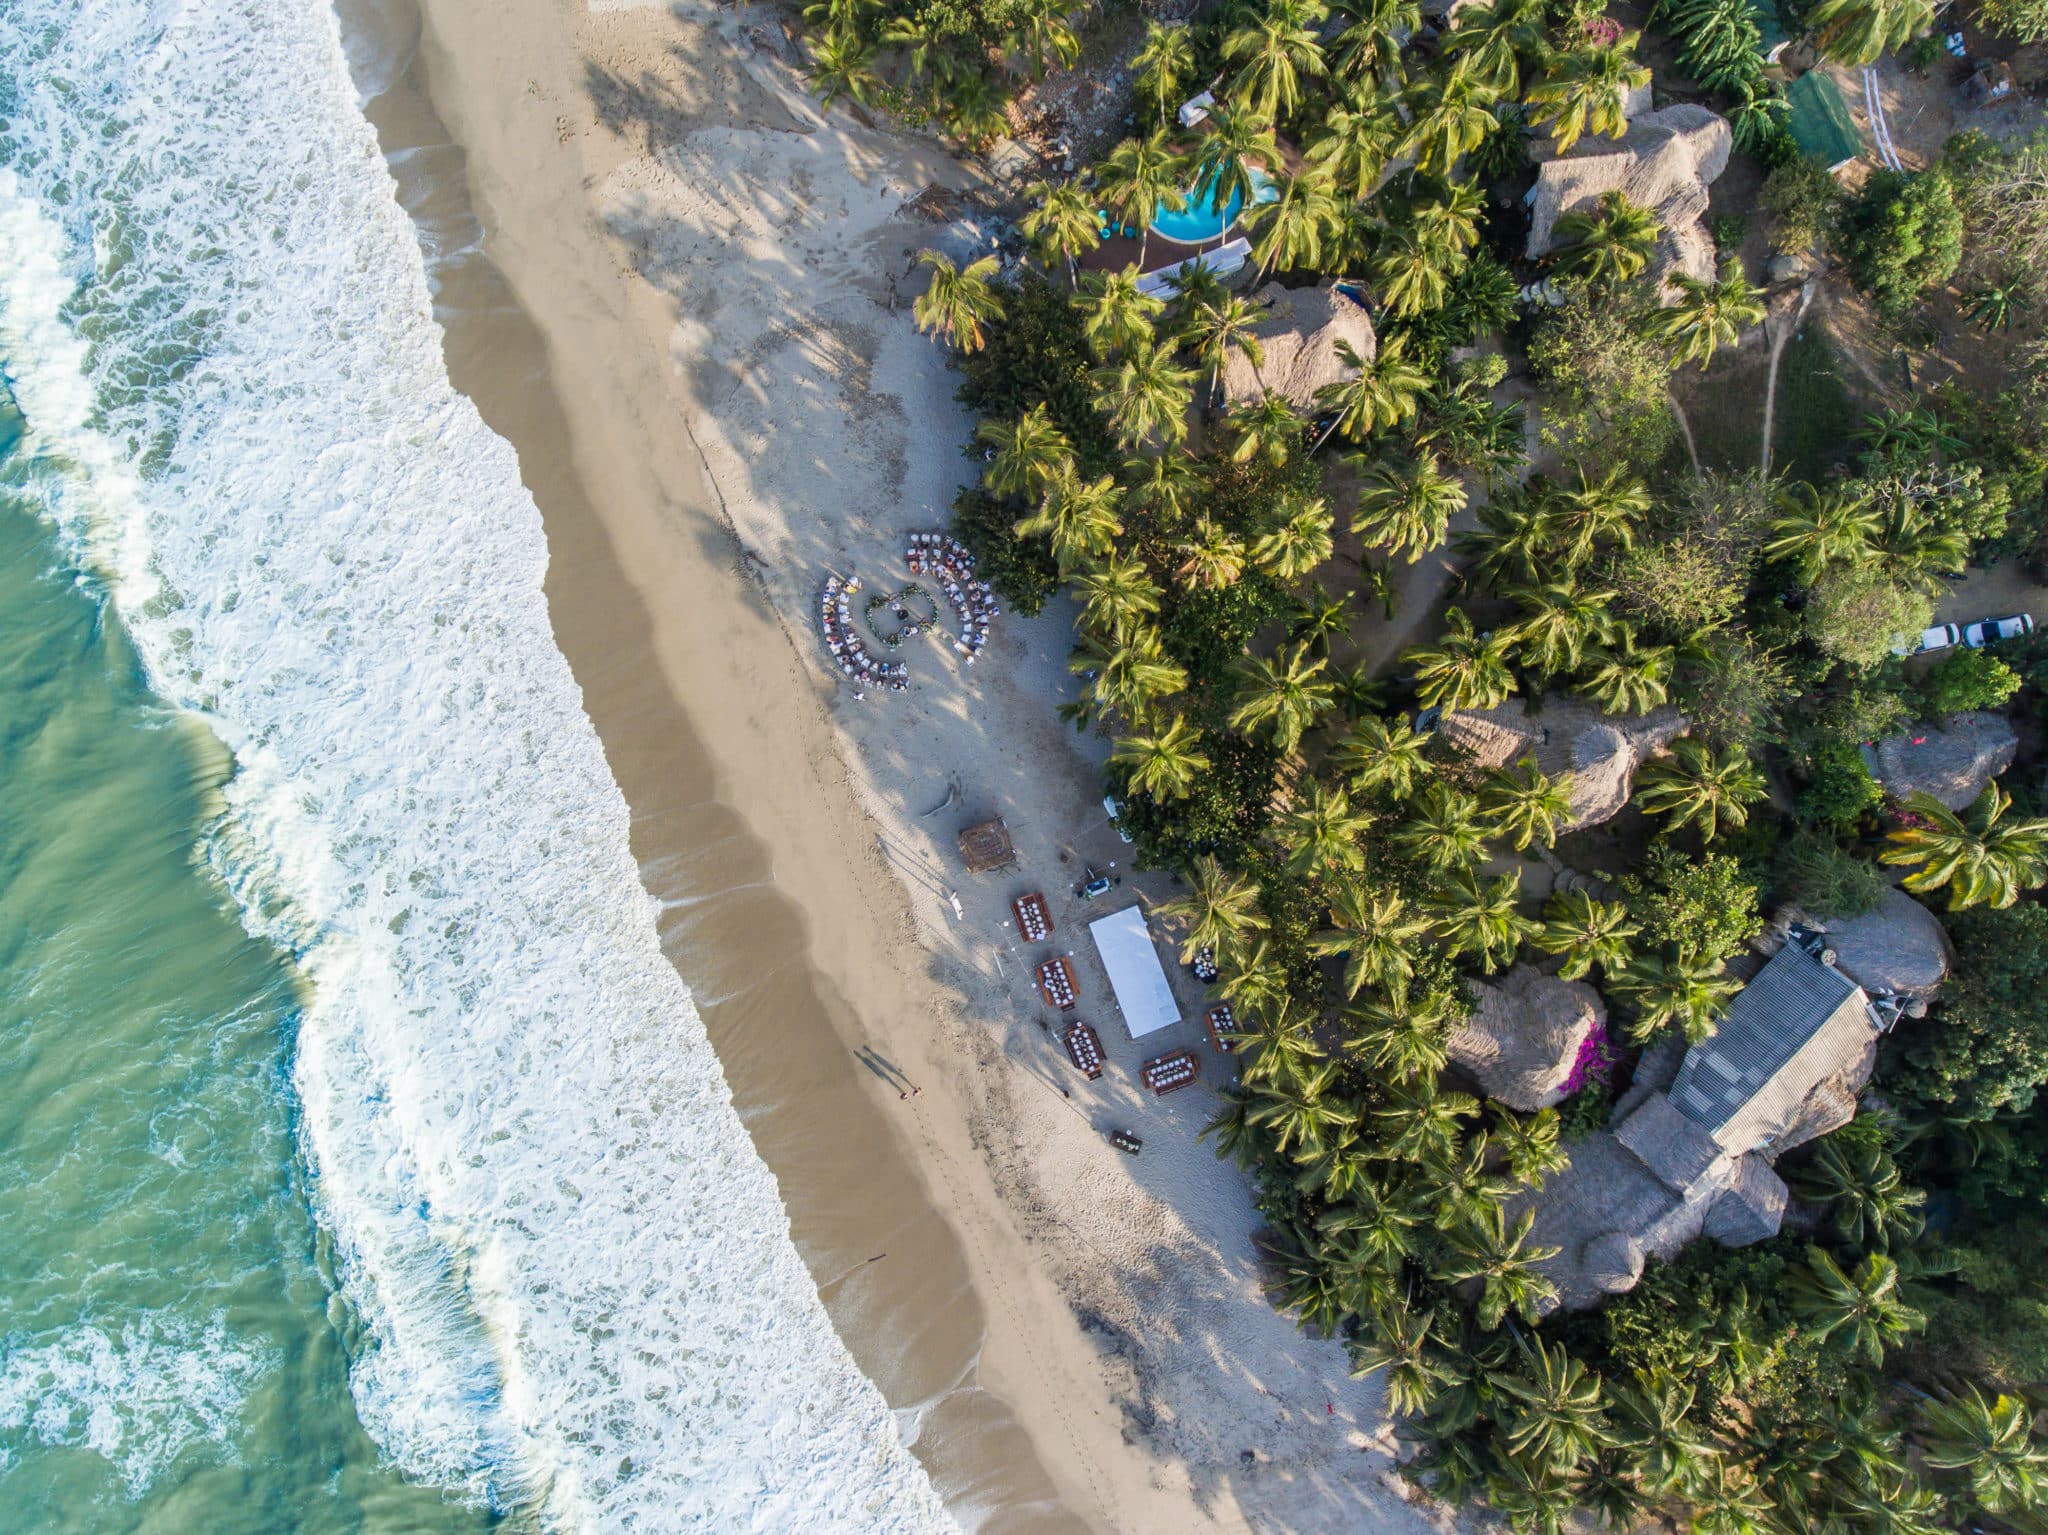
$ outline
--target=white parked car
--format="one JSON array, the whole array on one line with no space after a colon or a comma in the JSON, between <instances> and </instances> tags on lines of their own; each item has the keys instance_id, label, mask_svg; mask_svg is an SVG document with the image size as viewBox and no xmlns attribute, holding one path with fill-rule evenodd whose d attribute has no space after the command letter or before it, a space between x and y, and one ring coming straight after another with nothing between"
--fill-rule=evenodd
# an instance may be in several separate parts
<instances>
[{"instance_id":1,"label":"white parked car","mask_svg":"<svg viewBox=\"0 0 2048 1535\"><path fill-rule=\"evenodd\" d=\"M1929 628L1921 632L1917 639L1902 639L1893 645L1893 654L1900 656L1907 656L1948 649L1961 641L1961 630L1954 623L1942 623Z\"/></svg>"},{"instance_id":2,"label":"white parked car","mask_svg":"<svg viewBox=\"0 0 2048 1535\"><path fill-rule=\"evenodd\" d=\"M1122 808L1113 796L1104 796L1103 805L1108 819L1116 829L1123 842L1128 844L1134 841L1133 835L1123 824L1121 818Z\"/></svg>"},{"instance_id":3,"label":"white parked car","mask_svg":"<svg viewBox=\"0 0 2048 1535\"><path fill-rule=\"evenodd\" d=\"M1982 648L1996 641L2017 638L2033 632L2034 625L2030 614L2019 614L2006 617L1983 620L1965 627L1962 636L1963 643L1972 648Z\"/></svg>"}]
</instances>

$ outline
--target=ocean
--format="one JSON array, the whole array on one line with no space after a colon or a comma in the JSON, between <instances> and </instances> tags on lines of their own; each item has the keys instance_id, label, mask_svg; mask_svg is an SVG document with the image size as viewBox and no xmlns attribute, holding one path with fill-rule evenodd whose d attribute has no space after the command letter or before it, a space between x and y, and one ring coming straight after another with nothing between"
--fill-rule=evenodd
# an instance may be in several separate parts
<instances>
[{"instance_id":1,"label":"ocean","mask_svg":"<svg viewBox=\"0 0 2048 1535\"><path fill-rule=\"evenodd\" d=\"M315 0L11 0L0 29L0 958L0 1530L944 1530L949 1522L885 1402L835 1336L636 877L623 803L548 624L543 529L511 451L448 384L418 245L354 95L333 13Z\"/></svg>"}]
</instances>

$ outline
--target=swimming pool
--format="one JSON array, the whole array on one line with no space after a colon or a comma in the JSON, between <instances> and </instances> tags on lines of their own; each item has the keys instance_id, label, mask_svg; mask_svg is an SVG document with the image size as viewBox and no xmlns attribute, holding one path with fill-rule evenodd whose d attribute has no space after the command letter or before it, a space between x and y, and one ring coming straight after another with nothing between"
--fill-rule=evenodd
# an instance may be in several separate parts
<instances>
[{"instance_id":1,"label":"swimming pool","mask_svg":"<svg viewBox=\"0 0 2048 1535\"><path fill-rule=\"evenodd\" d=\"M1244 198L1241 190L1234 189L1227 202L1219 208L1216 203L1213 177L1197 190L1187 193L1187 204L1181 211L1160 211L1150 226L1153 233L1180 243L1196 244L1220 238L1233 226L1243 208ZM1250 174L1254 200L1261 203L1271 201L1275 195L1270 177L1255 168Z\"/></svg>"}]
</instances>

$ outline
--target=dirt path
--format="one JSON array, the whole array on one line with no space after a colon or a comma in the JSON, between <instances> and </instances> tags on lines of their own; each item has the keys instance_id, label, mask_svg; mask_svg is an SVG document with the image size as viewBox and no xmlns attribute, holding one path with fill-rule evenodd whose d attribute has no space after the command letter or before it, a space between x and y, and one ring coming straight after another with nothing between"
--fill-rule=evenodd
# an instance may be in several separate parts
<instances>
[{"instance_id":1,"label":"dirt path","mask_svg":"<svg viewBox=\"0 0 2048 1535\"><path fill-rule=\"evenodd\" d=\"M1767 377L1760 468L1767 479L1771 473L1774 429L1775 390L1782 353L1790 338L1796 333L1819 286L1819 273L1808 278L1800 291L1798 303L1789 320L1773 334Z\"/></svg>"}]
</instances>

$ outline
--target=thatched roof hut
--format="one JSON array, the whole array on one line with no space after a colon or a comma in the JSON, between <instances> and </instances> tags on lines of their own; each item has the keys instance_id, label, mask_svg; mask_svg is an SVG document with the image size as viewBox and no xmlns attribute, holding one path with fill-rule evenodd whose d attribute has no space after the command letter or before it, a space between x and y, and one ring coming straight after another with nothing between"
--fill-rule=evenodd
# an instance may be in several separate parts
<instances>
[{"instance_id":1,"label":"thatched roof hut","mask_svg":"<svg viewBox=\"0 0 2048 1535\"><path fill-rule=\"evenodd\" d=\"M1489 1097L1525 1113L1558 1104L1585 1040L1606 1017L1603 1001L1591 986L1546 975L1530 966L1518 964L1496 982L1467 981L1475 1011L1450 1034L1449 1055Z\"/></svg>"},{"instance_id":2,"label":"thatched roof hut","mask_svg":"<svg viewBox=\"0 0 2048 1535\"><path fill-rule=\"evenodd\" d=\"M1650 272L1660 283L1679 273L1708 281L1715 275L1715 246L1701 223L1708 206L1710 183L1726 169L1733 138L1727 120L1696 104L1678 104L1632 117L1622 139L1585 136L1566 154L1545 160L1529 195L1531 224L1526 253L1533 260L1552 251L1556 220L1565 213L1590 210L1607 192L1620 192L1633 204L1655 210L1663 224Z\"/></svg>"},{"instance_id":3,"label":"thatched roof hut","mask_svg":"<svg viewBox=\"0 0 2048 1535\"><path fill-rule=\"evenodd\" d=\"M1333 284L1288 290L1273 282L1256 294L1255 301L1266 307L1266 314L1252 329L1263 354L1256 368L1240 352L1231 352L1222 374L1223 391L1230 406L1257 402L1269 392L1280 395L1302 411L1314 411L1317 392L1326 386L1355 376L1355 371L1336 354L1337 342L1348 342L1362 361L1370 362L1376 355L1376 334L1365 307Z\"/></svg>"},{"instance_id":4,"label":"thatched roof hut","mask_svg":"<svg viewBox=\"0 0 2048 1535\"><path fill-rule=\"evenodd\" d=\"M1569 775L1570 814L1560 831L1574 831L1612 819L1628 802L1636 768L1690 728L1684 716L1668 706L1639 717L1611 716L1584 700L1563 698L1549 700L1538 714L1516 699L1490 709L1447 712L1440 727L1447 739L1484 767L1505 767L1531 754L1547 776Z\"/></svg>"},{"instance_id":5,"label":"thatched roof hut","mask_svg":"<svg viewBox=\"0 0 2048 1535\"><path fill-rule=\"evenodd\" d=\"M1961 810L1977 798L1991 780L2011 766L2017 752L2017 735L2005 716L1981 710L1950 715L1940 728L1922 728L1883 739L1876 744L1871 772L1893 798L1902 800L1914 791L1927 793L1952 810Z\"/></svg>"}]
</instances>

